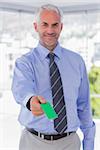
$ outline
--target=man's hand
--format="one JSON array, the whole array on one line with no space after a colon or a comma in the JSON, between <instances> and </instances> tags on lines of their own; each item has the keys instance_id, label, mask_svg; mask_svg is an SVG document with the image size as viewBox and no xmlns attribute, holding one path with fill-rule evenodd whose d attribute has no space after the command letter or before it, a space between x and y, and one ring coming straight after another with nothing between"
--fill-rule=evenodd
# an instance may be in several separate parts
<instances>
[{"instance_id":1,"label":"man's hand","mask_svg":"<svg viewBox=\"0 0 100 150\"><path fill-rule=\"evenodd\" d=\"M46 100L41 96L33 96L30 101L30 107L31 111L34 116L39 116L45 113L43 111L41 108L40 104L42 103L46 103Z\"/></svg>"}]
</instances>

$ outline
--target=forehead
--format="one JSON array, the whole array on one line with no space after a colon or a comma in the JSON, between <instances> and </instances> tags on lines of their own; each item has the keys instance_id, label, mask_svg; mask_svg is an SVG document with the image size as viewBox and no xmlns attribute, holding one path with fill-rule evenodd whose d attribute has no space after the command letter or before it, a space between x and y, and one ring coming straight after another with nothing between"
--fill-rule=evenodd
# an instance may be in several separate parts
<instances>
[{"instance_id":1,"label":"forehead","mask_svg":"<svg viewBox=\"0 0 100 150\"><path fill-rule=\"evenodd\" d=\"M47 23L51 22L52 23L56 22L60 22L61 19L59 14L55 11L51 10L43 10L40 15L40 22L47 22Z\"/></svg>"}]
</instances>

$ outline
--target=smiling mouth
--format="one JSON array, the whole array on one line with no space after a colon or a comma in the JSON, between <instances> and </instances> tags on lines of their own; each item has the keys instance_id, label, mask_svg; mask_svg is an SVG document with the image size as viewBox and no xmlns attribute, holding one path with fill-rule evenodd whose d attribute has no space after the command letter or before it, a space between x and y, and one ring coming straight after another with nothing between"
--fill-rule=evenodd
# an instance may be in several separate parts
<instances>
[{"instance_id":1,"label":"smiling mouth","mask_svg":"<svg viewBox=\"0 0 100 150\"><path fill-rule=\"evenodd\" d=\"M55 37L57 35L53 34L47 34L44 36L49 37Z\"/></svg>"},{"instance_id":2,"label":"smiling mouth","mask_svg":"<svg viewBox=\"0 0 100 150\"><path fill-rule=\"evenodd\" d=\"M55 38L57 36L53 35L47 35L44 37L49 38Z\"/></svg>"}]
</instances>

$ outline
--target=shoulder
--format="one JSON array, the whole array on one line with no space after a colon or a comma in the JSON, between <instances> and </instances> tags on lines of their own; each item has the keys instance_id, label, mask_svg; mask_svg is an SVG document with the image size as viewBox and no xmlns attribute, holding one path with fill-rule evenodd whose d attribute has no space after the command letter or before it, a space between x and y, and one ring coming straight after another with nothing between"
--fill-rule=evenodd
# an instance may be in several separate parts
<instances>
[{"instance_id":1,"label":"shoulder","mask_svg":"<svg viewBox=\"0 0 100 150\"><path fill-rule=\"evenodd\" d=\"M65 59L74 63L75 62L81 64L82 63L83 65L84 61L81 55L76 52L73 51L65 48L63 46L62 49L62 53Z\"/></svg>"},{"instance_id":2,"label":"shoulder","mask_svg":"<svg viewBox=\"0 0 100 150\"><path fill-rule=\"evenodd\" d=\"M15 62L22 62L25 63L23 62L29 63L34 59L33 55L34 57L34 52L35 48L33 49L32 49L28 52L24 54L23 54L15 60L17 61Z\"/></svg>"},{"instance_id":3,"label":"shoulder","mask_svg":"<svg viewBox=\"0 0 100 150\"><path fill-rule=\"evenodd\" d=\"M15 64L15 68L20 68L24 69L33 70L34 54L34 49L31 50L27 53L22 55L16 59Z\"/></svg>"},{"instance_id":4,"label":"shoulder","mask_svg":"<svg viewBox=\"0 0 100 150\"><path fill-rule=\"evenodd\" d=\"M81 58L80 54L78 54L78 53L66 48L62 47L62 51L66 56L70 57Z\"/></svg>"},{"instance_id":5,"label":"shoulder","mask_svg":"<svg viewBox=\"0 0 100 150\"><path fill-rule=\"evenodd\" d=\"M64 59L64 63L67 63L70 67L74 68L72 69L78 72L80 72L81 76L83 77L83 76L87 71L86 72L86 67L84 59L83 60L82 56L79 56L81 55L68 49L62 48L62 54L63 52L62 58Z\"/></svg>"}]
</instances>

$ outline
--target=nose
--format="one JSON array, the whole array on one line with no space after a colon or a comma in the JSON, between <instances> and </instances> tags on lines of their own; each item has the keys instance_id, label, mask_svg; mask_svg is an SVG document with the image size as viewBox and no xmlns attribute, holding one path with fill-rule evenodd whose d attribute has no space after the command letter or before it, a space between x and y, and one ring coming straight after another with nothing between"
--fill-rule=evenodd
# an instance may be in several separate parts
<instances>
[{"instance_id":1,"label":"nose","mask_svg":"<svg viewBox=\"0 0 100 150\"><path fill-rule=\"evenodd\" d=\"M49 34L53 34L54 32L53 28L51 26L47 28L47 33Z\"/></svg>"}]
</instances>

